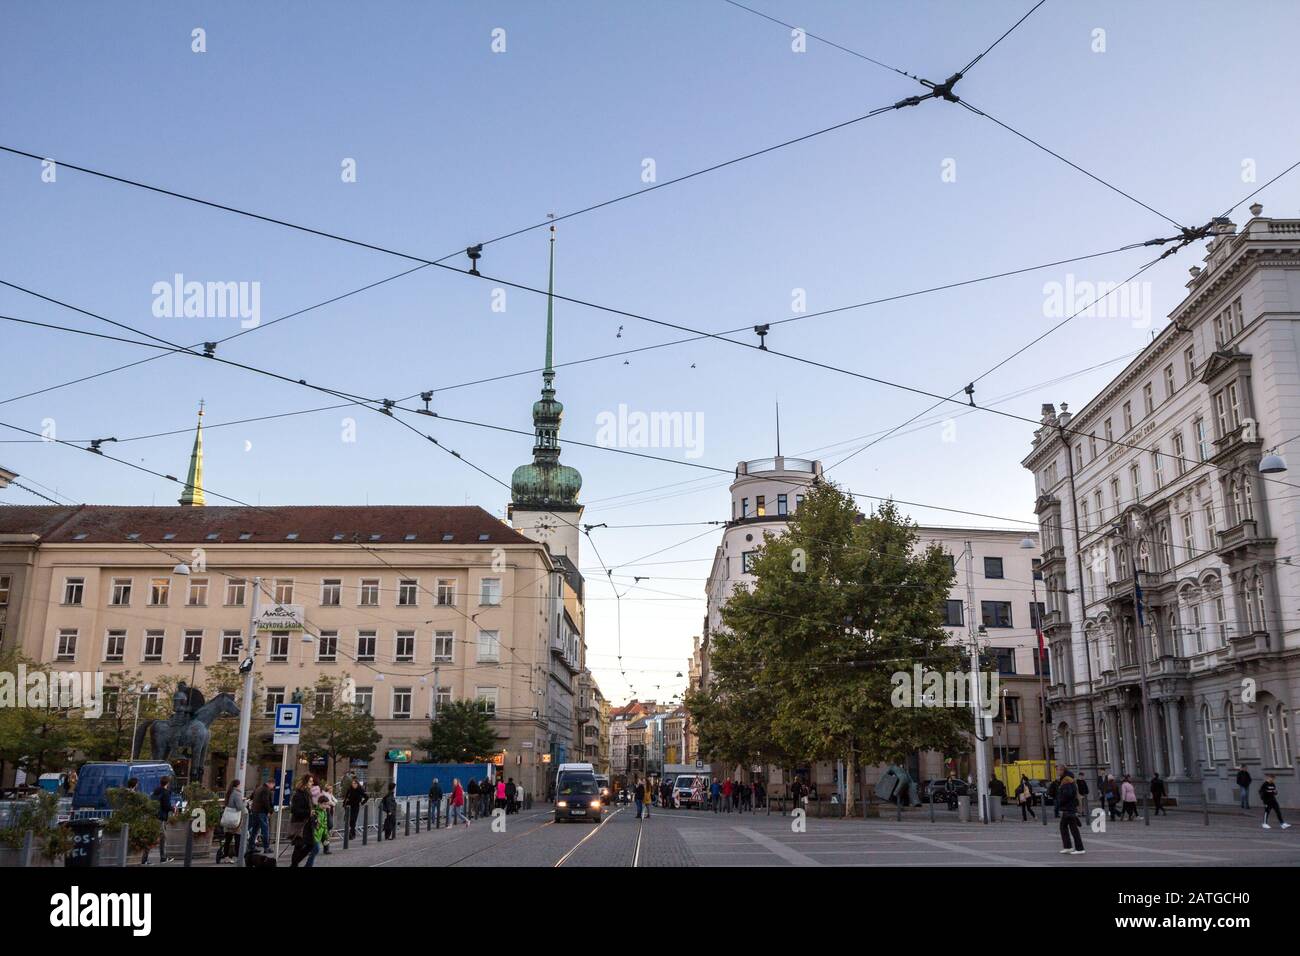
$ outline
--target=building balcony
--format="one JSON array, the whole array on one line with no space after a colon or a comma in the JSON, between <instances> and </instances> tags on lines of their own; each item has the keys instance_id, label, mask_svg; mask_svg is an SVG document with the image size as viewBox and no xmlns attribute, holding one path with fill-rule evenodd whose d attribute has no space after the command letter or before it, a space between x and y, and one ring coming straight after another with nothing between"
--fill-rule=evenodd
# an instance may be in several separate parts
<instances>
[{"instance_id":1,"label":"building balcony","mask_svg":"<svg viewBox=\"0 0 1300 956\"><path fill-rule=\"evenodd\" d=\"M1262 537L1259 531L1258 523L1254 518L1241 521L1232 527L1218 533L1218 544L1217 551L1221 560L1230 565L1236 560L1251 557L1253 553L1261 549L1271 548L1276 545L1276 539Z\"/></svg>"},{"instance_id":2,"label":"building balcony","mask_svg":"<svg viewBox=\"0 0 1300 956\"><path fill-rule=\"evenodd\" d=\"M1107 601L1134 601L1134 579L1129 575L1117 581L1107 583ZM1137 574L1139 583L1144 591L1158 587L1162 582L1163 575L1158 572L1140 570Z\"/></svg>"},{"instance_id":3,"label":"building balcony","mask_svg":"<svg viewBox=\"0 0 1300 956\"><path fill-rule=\"evenodd\" d=\"M1266 630L1258 630L1228 638L1228 643L1231 650L1231 658L1236 659L1249 658L1268 653L1271 649L1271 640L1270 633Z\"/></svg>"}]
</instances>

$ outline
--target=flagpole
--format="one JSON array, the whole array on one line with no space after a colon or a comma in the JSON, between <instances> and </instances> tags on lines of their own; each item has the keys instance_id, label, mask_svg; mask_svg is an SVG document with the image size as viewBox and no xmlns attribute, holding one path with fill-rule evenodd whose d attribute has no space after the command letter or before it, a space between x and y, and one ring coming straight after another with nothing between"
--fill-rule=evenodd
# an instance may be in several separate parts
<instances>
[{"instance_id":1,"label":"flagpole","mask_svg":"<svg viewBox=\"0 0 1300 956\"><path fill-rule=\"evenodd\" d=\"M1151 720L1149 694L1147 680L1146 656L1150 648L1149 644L1144 648L1140 644L1147 644L1145 619L1137 558L1138 552L1141 545L1140 528L1135 517L1130 514L1128 522L1133 532L1130 556L1133 569L1135 613L1140 645L1136 648L1139 665L1143 728L1142 739L1145 770L1148 776L1155 771L1152 744L1153 727Z\"/></svg>"}]
</instances>

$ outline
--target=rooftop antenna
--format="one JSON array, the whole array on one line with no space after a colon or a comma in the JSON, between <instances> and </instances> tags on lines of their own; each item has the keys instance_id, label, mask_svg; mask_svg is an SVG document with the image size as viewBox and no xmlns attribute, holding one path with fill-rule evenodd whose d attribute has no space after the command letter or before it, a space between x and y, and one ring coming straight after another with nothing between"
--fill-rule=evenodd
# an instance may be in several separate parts
<instances>
[{"instance_id":1,"label":"rooftop antenna","mask_svg":"<svg viewBox=\"0 0 1300 956\"><path fill-rule=\"evenodd\" d=\"M780 428L779 405L779 400L777 400L775 404L776 412L776 453L777 457L781 457L780 440Z\"/></svg>"}]
</instances>

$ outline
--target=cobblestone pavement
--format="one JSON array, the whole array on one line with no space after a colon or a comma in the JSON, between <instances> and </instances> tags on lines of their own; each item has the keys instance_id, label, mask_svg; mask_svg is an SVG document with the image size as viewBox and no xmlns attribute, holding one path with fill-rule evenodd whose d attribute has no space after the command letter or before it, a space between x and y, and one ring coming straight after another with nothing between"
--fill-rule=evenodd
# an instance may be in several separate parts
<instances>
[{"instance_id":1,"label":"cobblestone pavement","mask_svg":"<svg viewBox=\"0 0 1300 956\"><path fill-rule=\"evenodd\" d=\"M1021 822L1017 816L995 824L961 823L944 810L931 823L928 809L906 811L901 822L890 815L869 821L808 818L800 832L790 817L776 813L722 814L694 811L653 809L649 819L638 821L632 807L613 807L599 823L555 823L548 808L539 808L506 818L504 831L494 831L490 820L476 820L470 827L436 830L363 847L358 844L317 858L316 866L520 866L543 867L784 866L858 866L891 867L987 865L1012 866L1300 866L1300 828L1263 830L1254 816L1214 816L1207 827L1199 815L1189 813L1132 822L1107 822L1105 832L1084 831L1085 856L1063 856L1056 819Z\"/></svg>"}]
</instances>

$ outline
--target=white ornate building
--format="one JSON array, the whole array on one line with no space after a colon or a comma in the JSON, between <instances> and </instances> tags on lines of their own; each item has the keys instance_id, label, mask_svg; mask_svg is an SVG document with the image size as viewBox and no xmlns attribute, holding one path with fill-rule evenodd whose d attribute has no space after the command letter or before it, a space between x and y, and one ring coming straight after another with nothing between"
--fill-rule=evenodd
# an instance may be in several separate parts
<instances>
[{"instance_id":1,"label":"white ornate building","mask_svg":"<svg viewBox=\"0 0 1300 956\"><path fill-rule=\"evenodd\" d=\"M1235 768L1245 765L1257 788L1265 773L1275 774L1283 806L1300 806L1294 734L1300 690L1300 581L1300 479L1295 472L1260 473L1261 459L1300 436L1300 220L1265 219L1258 204L1242 230L1227 222L1207 247L1204 265L1192 268L1187 297L1172 311L1170 324L1113 380L1076 413L1048 405L1024 466L1035 474L1047 589L1046 626L1052 657L1050 693L1057 753L1093 777L1098 767L1146 780L1154 769L1168 779L1172 793L1186 802L1235 803Z\"/></svg>"}]
</instances>

